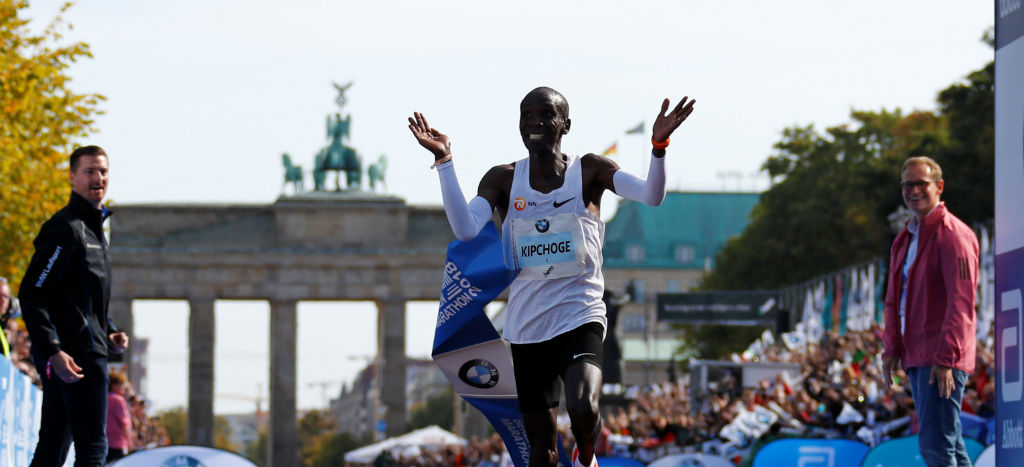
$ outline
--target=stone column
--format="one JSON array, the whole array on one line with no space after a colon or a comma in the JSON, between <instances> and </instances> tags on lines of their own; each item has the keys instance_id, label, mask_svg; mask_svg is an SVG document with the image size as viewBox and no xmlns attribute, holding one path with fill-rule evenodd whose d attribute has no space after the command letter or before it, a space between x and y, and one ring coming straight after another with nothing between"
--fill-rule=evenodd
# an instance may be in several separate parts
<instances>
[{"instance_id":1,"label":"stone column","mask_svg":"<svg viewBox=\"0 0 1024 467\"><path fill-rule=\"evenodd\" d=\"M109 316L117 328L122 331L127 333L129 337L129 349L120 355L111 353L109 357L112 364L119 359L123 366L123 371L135 387L139 389L138 382L132 378L140 375L133 375L132 366L132 344L134 344L133 322L132 299L127 297L112 297L109 304Z\"/></svg>"},{"instance_id":2,"label":"stone column","mask_svg":"<svg viewBox=\"0 0 1024 467\"><path fill-rule=\"evenodd\" d=\"M378 354L380 361L377 372L379 384L378 406L385 408L383 416L378 412L376 419L386 422L386 436L391 437L406 433L406 373L405 340L405 300L378 300Z\"/></svg>"},{"instance_id":3,"label":"stone column","mask_svg":"<svg viewBox=\"0 0 1024 467\"><path fill-rule=\"evenodd\" d=\"M215 329L214 298L189 298L189 381L188 430L187 439L189 444L214 447L214 365Z\"/></svg>"},{"instance_id":4,"label":"stone column","mask_svg":"<svg viewBox=\"0 0 1024 467\"><path fill-rule=\"evenodd\" d=\"M269 382L270 386L269 437L267 445L268 467L290 467L299 466L296 406L296 355L297 323L296 300L272 300L270 314L270 369Z\"/></svg>"}]
</instances>

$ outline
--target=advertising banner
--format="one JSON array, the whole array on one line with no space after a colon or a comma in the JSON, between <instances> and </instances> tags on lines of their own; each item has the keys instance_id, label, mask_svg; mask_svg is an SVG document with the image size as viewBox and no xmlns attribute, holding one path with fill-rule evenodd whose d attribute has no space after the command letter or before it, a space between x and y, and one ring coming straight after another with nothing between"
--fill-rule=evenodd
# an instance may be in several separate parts
<instances>
[{"instance_id":1,"label":"advertising banner","mask_svg":"<svg viewBox=\"0 0 1024 467\"><path fill-rule=\"evenodd\" d=\"M995 73L995 180L996 199L995 214L996 291L995 295L996 381L996 460L998 465L1017 465L1024 456L1024 309L1022 305L1022 292L1024 285L1024 179L1024 73L1024 0L997 0L995 4L996 44Z\"/></svg>"},{"instance_id":2,"label":"advertising banner","mask_svg":"<svg viewBox=\"0 0 1024 467\"><path fill-rule=\"evenodd\" d=\"M765 445L757 454L753 462L753 467L788 466L816 467L859 466L870 448L865 444L855 441L840 439L781 439Z\"/></svg>"},{"instance_id":3,"label":"advertising banner","mask_svg":"<svg viewBox=\"0 0 1024 467\"><path fill-rule=\"evenodd\" d=\"M972 463L974 467L997 467L995 456L996 447L994 444L986 447L978 457L978 458L973 460Z\"/></svg>"},{"instance_id":4,"label":"advertising banner","mask_svg":"<svg viewBox=\"0 0 1024 467\"><path fill-rule=\"evenodd\" d=\"M198 446L179 445L140 450L109 465L109 467L190 467L197 466L244 467L254 467L258 465L246 458L234 453L214 448Z\"/></svg>"},{"instance_id":5,"label":"advertising banner","mask_svg":"<svg viewBox=\"0 0 1024 467\"><path fill-rule=\"evenodd\" d=\"M527 467L529 460L529 445L518 404L512 359L508 347L485 314L485 306L504 291L516 276L516 271L505 269L500 238L494 223L488 223L476 238L466 242L456 240L449 245L444 271L438 316L432 354L432 358L452 384L455 392L467 402L482 412L502 438L515 467ZM567 454L560 450L560 463L570 466Z\"/></svg>"},{"instance_id":6,"label":"advertising banner","mask_svg":"<svg viewBox=\"0 0 1024 467\"><path fill-rule=\"evenodd\" d=\"M670 455L651 462L647 467L694 467L698 466L707 467L734 467L732 462L722 457L698 453L683 453ZM604 465L603 463L598 465Z\"/></svg>"},{"instance_id":7,"label":"advertising banner","mask_svg":"<svg viewBox=\"0 0 1024 467\"><path fill-rule=\"evenodd\" d=\"M918 435L891 440L881 444L868 452L861 465L865 467L922 467L926 466L919 452ZM968 457L974 462L985 448L979 442L970 438L964 438ZM1008 465L1018 465L1016 464L1004 464Z\"/></svg>"},{"instance_id":8,"label":"advertising banner","mask_svg":"<svg viewBox=\"0 0 1024 467\"><path fill-rule=\"evenodd\" d=\"M776 291L720 291L718 292L706 292L657 294L657 321L676 323L703 324L751 325L775 323L776 316Z\"/></svg>"},{"instance_id":9,"label":"advertising banner","mask_svg":"<svg viewBox=\"0 0 1024 467\"><path fill-rule=\"evenodd\" d=\"M8 359L0 356L0 466L28 466L38 440L38 432L41 415L42 392L33 385L30 379L13 366Z\"/></svg>"}]
</instances>

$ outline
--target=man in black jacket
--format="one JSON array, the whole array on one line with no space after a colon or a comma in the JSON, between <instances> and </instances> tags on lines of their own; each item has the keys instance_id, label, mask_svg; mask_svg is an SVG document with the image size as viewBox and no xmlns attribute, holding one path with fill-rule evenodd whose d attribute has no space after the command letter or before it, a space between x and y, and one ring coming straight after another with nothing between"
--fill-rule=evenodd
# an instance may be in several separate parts
<instances>
[{"instance_id":1,"label":"man in black jacket","mask_svg":"<svg viewBox=\"0 0 1024 467\"><path fill-rule=\"evenodd\" d=\"M45 222L34 243L35 251L19 290L23 316L32 344L32 354L43 384L42 418L37 447L31 465L37 467L63 465L73 438L76 450L75 467L104 465L107 448L105 429L108 378L107 367L108 349L118 354L128 348L128 336L114 326L108 315L111 272L109 252L102 225L110 213L101 203L106 194L108 181L108 157L99 146L85 146L71 153L69 175L72 191L69 203Z\"/></svg>"}]
</instances>

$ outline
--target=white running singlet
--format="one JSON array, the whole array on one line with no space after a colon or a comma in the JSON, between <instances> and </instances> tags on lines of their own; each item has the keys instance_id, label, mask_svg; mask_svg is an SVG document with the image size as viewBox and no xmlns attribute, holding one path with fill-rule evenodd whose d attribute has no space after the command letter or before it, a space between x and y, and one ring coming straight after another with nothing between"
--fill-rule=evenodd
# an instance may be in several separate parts
<instances>
[{"instance_id":1,"label":"white running singlet","mask_svg":"<svg viewBox=\"0 0 1024 467\"><path fill-rule=\"evenodd\" d=\"M530 166L528 157L515 163L507 214L502 226L502 236L506 266L521 271L510 287L504 337L514 344L543 342L590 322L599 322L607 329L606 308L603 300L602 250L605 224L586 207L583 199L581 159L577 156L567 156L567 166L562 186L548 193L542 193L533 189L529 181Z\"/></svg>"}]
</instances>

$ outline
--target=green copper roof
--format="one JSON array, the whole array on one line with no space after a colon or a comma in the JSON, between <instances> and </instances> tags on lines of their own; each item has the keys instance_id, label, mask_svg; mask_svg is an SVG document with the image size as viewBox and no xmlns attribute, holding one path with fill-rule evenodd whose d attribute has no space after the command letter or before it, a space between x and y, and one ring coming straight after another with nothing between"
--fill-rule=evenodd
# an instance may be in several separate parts
<instances>
[{"instance_id":1,"label":"green copper roof","mask_svg":"<svg viewBox=\"0 0 1024 467\"><path fill-rule=\"evenodd\" d=\"M741 233L748 223L750 214L760 197L760 193L725 193L669 192L661 206L653 207L629 200L622 199L614 216L606 225L604 253L604 268L676 268L681 269L704 268L706 258L712 258L725 244L728 239Z\"/></svg>"}]
</instances>

